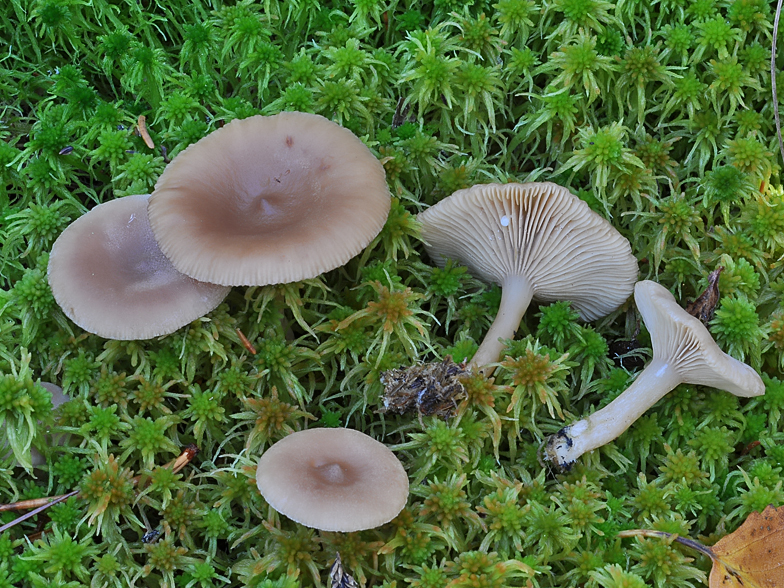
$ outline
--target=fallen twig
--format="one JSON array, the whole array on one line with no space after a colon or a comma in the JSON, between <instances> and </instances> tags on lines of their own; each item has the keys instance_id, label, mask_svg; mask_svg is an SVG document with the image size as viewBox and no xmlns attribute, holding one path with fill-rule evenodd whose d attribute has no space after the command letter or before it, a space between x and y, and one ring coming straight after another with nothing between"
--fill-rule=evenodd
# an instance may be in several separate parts
<instances>
[{"instance_id":1,"label":"fallen twig","mask_svg":"<svg viewBox=\"0 0 784 588\"><path fill-rule=\"evenodd\" d=\"M79 494L81 490L76 490L59 496L25 500L7 504L0 505L0 512L35 509L27 513L0 527L0 532L4 531L56 504ZM181 470L198 454L199 450L195 445L188 445L175 460L173 460L162 467L167 468L171 468L174 473L178 473ZM134 486L138 485L141 479L140 474L131 478Z\"/></svg>"},{"instance_id":2,"label":"fallen twig","mask_svg":"<svg viewBox=\"0 0 784 588\"><path fill-rule=\"evenodd\" d=\"M46 509L73 496L76 496L79 492L79 490L75 490L67 494L52 498L38 499L39 500L47 500L44 504L4 525L0 526L0 533L27 519L36 515ZM35 502L33 501L21 501L24 502ZM4 509L8 511L12 509Z\"/></svg>"}]
</instances>

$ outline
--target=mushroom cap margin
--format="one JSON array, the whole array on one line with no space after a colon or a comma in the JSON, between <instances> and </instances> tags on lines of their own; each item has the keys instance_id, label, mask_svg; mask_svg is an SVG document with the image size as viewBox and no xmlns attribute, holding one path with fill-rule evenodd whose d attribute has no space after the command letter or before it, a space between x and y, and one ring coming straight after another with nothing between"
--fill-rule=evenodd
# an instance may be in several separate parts
<instances>
[{"instance_id":1,"label":"mushroom cap margin","mask_svg":"<svg viewBox=\"0 0 784 588\"><path fill-rule=\"evenodd\" d=\"M361 140L348 130L319 115L297 112L285 112L272 116L259 115L231 122L181 151L161 174L149 203L150 223L162 250L179 271L197 279L231 286L287 283L312 278L346 263L363 249L382 229L392 203L383 167Z\"/></svg>"},{"instance_id":2,"label":"mushroom cap margin","mask_svg":"<svg viewBox=\"0 0 784 588\"><path fill-rule=\"evenodd\" d=\"M229 288L195 280L178 272L160 250L153 236L147 217L148 195L131 195L99 204L69 225L53 243L48 266L48 278L55 300L69 319L88 332L110 339L123 340L139 340L169 334L211 311L220 304L229 292Z\"/></svg>"}]
</instances>

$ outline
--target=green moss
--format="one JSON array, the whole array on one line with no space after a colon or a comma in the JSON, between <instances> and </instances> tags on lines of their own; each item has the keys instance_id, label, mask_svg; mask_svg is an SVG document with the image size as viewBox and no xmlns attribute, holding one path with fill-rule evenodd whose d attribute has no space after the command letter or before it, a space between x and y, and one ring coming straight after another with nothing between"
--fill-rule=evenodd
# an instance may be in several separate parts
<instances>
[{"instance_id":1,"label":"green moss","mask_svg":"<svg viewBox=\"0 0 784 588\"><path fill-rule=\"evenodd\" d=\"M783 502L781 438L784 355L784 202L770 100L771 4L763 0L623 2L595 0L442 0L420 3L353 1L144 3L122 11L108 1L44 0L22 9L16 0L0 20L0 34L13 49L0 62L0 89L6 97L0 133L0 418L13 430L0 472L0 503L80 488L82 497L54 507L41 539L24 549L20 537L40 531L41 518L19 524L0 539L0 587L96 582L110 586L259 586L278 588L324 584L337 548L349 572L376 586L632 586L697 585L705 562L689 563L667 543L620 541L617 531L649 523L694 536L735 529L752 510ZM128 194L150 192L171 157L230 120L288 110L317 112L353 130L383 162L394 202L381 235L344 267L302 284L235 289L220 308L169 336L142 342L108 342L80 331L58 308L46 279L47 254L68 223L98 203ZM644 277L659 280L685 303L699 295L711 270L722 264L721 295L710 329L722 348L762 372L767 395L747 400L695 386L679 386L615 442L584 457L567 476L555 477L536 459L539 439L615 398L636 376L632 361L612 364L619 348L645 361L649 339L631 303L606 318L585 326L565 302L543 303L522 319L519 336L491 377L473 373L464 380L467 398L450 421L380 413L383 370L450 355L458 362L471 357L498 309L500 288L482 284L456 263L433 269L420 240L416 212L473 183L546 179L564 184L628 238ZM311 426L347 426L365 431L396 449L415 484L407 508L388 526L341 539L317 535L269 509L255 489L253 466L259 453L290 432ZM38 379L59 383L74 401L53 412ZM192 442L200 454L178 475L165 466ZM32 471L29 447L42 449L50 465ZM140 114L156 147L151 149L136 131ZM142 544L148 523L164 535L156 543ZM47 447L48 438L68 434L66 444Z\"/></svg>"}]
</instances>

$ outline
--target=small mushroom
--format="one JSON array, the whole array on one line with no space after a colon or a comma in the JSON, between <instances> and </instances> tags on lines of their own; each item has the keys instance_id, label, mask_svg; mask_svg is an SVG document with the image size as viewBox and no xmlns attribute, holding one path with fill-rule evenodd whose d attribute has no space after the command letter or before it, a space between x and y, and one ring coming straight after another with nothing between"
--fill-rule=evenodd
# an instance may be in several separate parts
<instances>
[{"instance_id":1,"label":"small mushroom","mask_svg":"<svg viewBox=\"0 0 784 588\"><path fill-rule=\"evenodd\" d=\"M60 406L71 400L70 396L65 395L61 387L53 383L47 382L38 382L37 384L47 390L51 395L51 400L52 408L56 409ZM45 464L46 460L42 454L34 447L30 447L29 453L30 457L29 462L32 466L40 466ZM55 436L48 434L44 437L45 442L48 446L59 445L64 445L70 436L66 435ZM9 447L4 438L0 443L0 459L4 459L9 456L4 454ZM0 426L3 436L7 435L7 428L10 421L5 421ZM18 460L15 461L17 466L27 467ZM42 426L41 420L37 425Z\"/></svg>"},{"instance_id":2,"label":"small mushroom","mask_svg":"<svg viewBox=\"0 0 784 588\"><path fill-rule=\"evenodd\" d=\"M401 463L385 445L356 430L346 429L317 428L293 433L274 444L261 457L258 463L256 478L260 493L274 509L301 524L326 531L351 532L377 527L393 519L405 506L408 495L408 477Z\"/></svg>"},{"instance_id":3,"label":"small mushroom","mask_svg":"<svg viewBox=\"0 0 784 588\"><path fill-rule=\"evenodd\" d=\"M49 259L48 278L55 299L69 319L85 330L106 338L123 340L146 339L171 333L214 309L228 294L230 288L197 281L178 272L161 252L153 236L147 217L148 195L132 195L100 204L68 226L54 243Z\"/></svg>"},{"instance_id":4,"label":"small mushroom","mask_svg":"<svg viewBox=\"0 0 784 588\"><path fill-rule=\"evenodd\" d=\"M149 203L150 223L162 250L178 270L193 278L223 285L264 285L294 282L310 278L345 264L371 242L385 224L391 203L383 166L353 133L319 115L285 111L272 117L256 116L231 122L180 152L161 175Z\"/></svg>"},{"instance_id":5,"label":"small mushroom","mask_svg":"<svg viewBox=\"0 0 784 588\"><path fill-rule=\"evenodd\" d=\"M568 469L582 454L604 445L618 437L640 416L666 394L681 383L709 386L743 397L764 395L765 388L760 376L749 366L723 353L702 323L679 306L670 291L653 281L640 281L635 286L635 302L652 339L653 358L628 389L605 407L580 421L563 428L548 440L545 449L548 459L561 469Z\"/></svg>"},{"instance_id":6,"label":"small mushroom","mask_svg":"<svg viewBox=\"0 0 784 588\"><path fill-rule=\"evenodd\" d=\"M565 188L549 182L536 183L485 184L458 191L418 215L426 250L435 263L443 267L449 258L460 261L476 276L485 281L502 285L502 296L499 312L469 366L480 367L498 360L504 345L502 341L513 337L532 298L546 302L569 299L584 320L593 320L609 313L623 303L631 293L638 269L628 241L607 222Z\"/></svg>"},{"instance_id":7,"label":"small mushroom","mask_svg":"<svg viewBox=\"0 0 784 588\"><path fill-rule=\"evenodd\" d=\"M40 382L41 386L51 393L52 397L52 408L56 409L72 399L64 393L61 387L53 383L47 382ZM47 442L49 446L56 445L64 445L67 441L70 435L63 435L57 436L47 435ZM31 451L31 461L34 466L42 465L46 463L44 456L36 449L32 446Z\"/></svg>"}]
</instances>

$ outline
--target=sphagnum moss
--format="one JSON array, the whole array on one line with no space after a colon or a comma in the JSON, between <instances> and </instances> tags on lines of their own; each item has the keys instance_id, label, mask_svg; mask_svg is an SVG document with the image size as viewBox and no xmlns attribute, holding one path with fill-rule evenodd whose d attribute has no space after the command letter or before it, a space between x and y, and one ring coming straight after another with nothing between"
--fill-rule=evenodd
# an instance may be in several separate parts
<instances>
[{"instance_id":1,"label":"sphagnum moss","mask_svg":"<svg viewBox=\"0 0 784 588\"><path fill-rule=\"evenodd\" d=\"M121 10L108 1L43 0L28 8L16 0L0 19L0 32L13 49L0 62L0 91L7 97L0 134L0 359L2 419L17 426L8 440L18 454L30 443L43 448L47 432L71 435L65 443L45 450L50 464L27 475L8 457L0 457L0 502L39 497L79 487L83 497L53 508L51 516L23 522L0 537L0 585L28 586L88 581L107 586L258 586L280 588L323 584L338 548L349 573L384 587L409 583L423 588L591 584L599 586L697 585L700 569L663 543L619 541L617 530L650 522L694 536L735 529L751 511L784 503L780 369L784 363L782 199L768 75L773 17L770 3L760 0L690 3L581 0L499 0L411 2L167 2ZM383 232L358 258L312 282L271 290L237 290L213 314L162 339L125 345L83 333L59 314L47 286L43 257L66 224L98 203L133 193L148 193L173 155L233 119L287 110L315 111L352 129L382 161L395 202ZM499 292L469 280L458 266L429 270L414 214L474 182L542 180L552 173L628 237L645 277L658 279L684 303L698 296L709 271L726 265L712 332L725 350L761 369L768 394L748 402L682 385L616 442L577 464L571 474L554 477L537 463L535 439L563 426L543 405L557 400L566 418L597 410L630 384L638 367L611 354L625 344L642 358L649 343L633 307L587 326L559 305L531 310L518 328L526 345L492 381L475 374L465 381L467 398L451 421L379 413L382 371L451 354L455 360L470 359L497 309ZM416 485L407 509L390 525L346 541L320 537L273 513L254 490L252 468L260 450L291 431L313 426L316 415L326 424L362 429L397 449ZM541 356L552 367L567 353L541 401L535 379L516 372ZM37 379L60 383L74 400L50 415ZM161 466L194 441L202 450L189 469L175 475ZM143 544L144 516L165 535L155 543ZM136 132L139 115L145 115L153 149ZM237 327L252 341L256 355L241 343ZM510 387L521 388L510 412ZM45 532L29 546L23 536Z\"/></svg>"}]
</instances>

